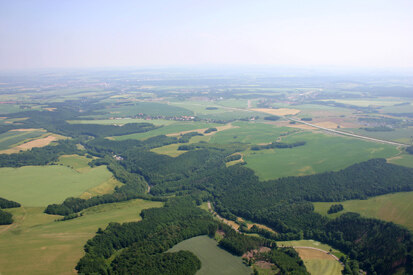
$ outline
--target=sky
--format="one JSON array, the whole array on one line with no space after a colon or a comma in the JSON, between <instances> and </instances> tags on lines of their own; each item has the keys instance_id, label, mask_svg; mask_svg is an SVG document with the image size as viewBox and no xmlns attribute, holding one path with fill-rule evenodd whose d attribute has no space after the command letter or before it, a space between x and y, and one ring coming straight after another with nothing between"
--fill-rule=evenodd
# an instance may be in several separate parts
<instances>
[{"instance_id":1,"label":"sky","mask_svg":"<svg viewBox=\"0 0 413 275\"><path fill-rule=\"evenodd\" d=\"M59 68L139 67L168 66L236 65L310 66L388 68L413 68L413 0L260 0L191 0L110 1L100 0L0 0L0 70Z\"/></svg>"}]
</instances>

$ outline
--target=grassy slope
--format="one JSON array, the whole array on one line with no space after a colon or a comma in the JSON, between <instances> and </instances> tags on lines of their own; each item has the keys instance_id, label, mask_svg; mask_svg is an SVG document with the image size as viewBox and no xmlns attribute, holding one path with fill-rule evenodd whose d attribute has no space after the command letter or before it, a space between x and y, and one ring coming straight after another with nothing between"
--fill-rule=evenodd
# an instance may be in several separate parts
<instances>
[{"instance_id":1,"label":"grassy slope","mask_svg":"<svg viewBox=\"0 0 413 275\"><path fill-rule=\"evenodd\" d=\"M276 149L246 152L245 159L249 168L253 169L262 180L272 179L280 177L306 175L328 171L334 171L342 169L355 163L365 161L372 158L387 158L395 155L399 152L394 146L364 141L352 138L347 138L306 132L304 133L291 135L283 139L284 142L307 141L306 145L290 149Z\"/></svg>"},{"instance_id":2,"label":"grassy slope","mask_svg":"<svg viewBox=\"0 0 413 275\"><path fill-rule=\"evenodd\" d=\"M388 160L389 162L395 164L408 167L413 168L413 155L411 154L409 154L405 153L407 154L402 154L399 156L392 158Z\"/></svg>"},{"instance_id":3,"label":"grassy slope","mask_svg":"<svg viewBox=\"0 0 413 275\"><path fill-rule=\"evenodd\" d=\"M15 223L9 230L5 231L6 226L0 226L0 274L74 274L74 268L77 262L84 253L83 246L88 239L92 238L99 227L105 228L109 222L117 222L136 221L140 220L139 212L144 209L156 207L161 207L163 203L139 200L97 206L84 210L84 216L75 219L62 222L53 222L58 216L48 215L43 213L44 207L28 208L20 208L7 210L14 214Z\"/></svg>"},{"instance_id":4,"label":"grassy slope","mask_svg":"<svg viewBox=\"0 0 413 275\"><path fill-rule=\"evenodd\" d=\"M260 123L236 122L231 124L236 128L229 129L215 134L211 137L211 143L226 143L239 142L256 144L265 143L269 143L277 140L281 133L290 132L295 131L285 127L277 127L272 125Z\"/></svg>"},{"instance_id":5,"label":"grassy slope","mask_svg":"<svg viewBox=\"0 0 413 275\"><path fill-rule=\"evenodd\" d=\"M202 263L202 267L197 273L197 275L218 274L251 274L252 270L246 266L242 262L241 257L237 257L225 251L218 247L216 241L206 236L199 236L184 241L176 245L168 251L188 250L192 252L200 259Z\"/></svg>"},{"instance_id":6,"label":"grassy slope","mask_svg":"<svg viewBox=\"0 0 413 275\"><path fill-rule=\"evenodd\" d=\"M374 197L367 200L353 200L342 202L341 203L344 207L344 211L334 214L328 215L327 212L330 206L336 203L314 203L315 211L323 215L330 217L336 217L346 212L357 212L364 216L381 219L386 221L390 221L404 226L413 231L413 192L404 192L402 193L388 194L386 195Z\"/></svg>"},{"instance_id":7,"label":"grassy slope","mask_svg":"<svg viewBox=\"0 0 413 275\"><path fill-rule=\"evenodd\" d=\"M310 274L317 274L340 275L342 274L341 270L343 269L341 265L336 261L335 260L323 259L307 259L309 260L304 260L304 263L306 267L308 272L310 272Z\"/></svg>"},{"instance_id":8,"label":"grassy slope","mask_svg":"<svg viewBox=\"0 0 413 275\"><path fill-rule=\"evenodd\" d=\"M189 122L177 122L173 124L169 125L150 131L143 133L132 134L128 135L118 136L114 137L115 140L136 139L144 139L155 136L159 135L163 135L182 132L183 131L188 131L197 129L201 129L220 126L218 124L214 124L201 122L193 122L187 121Z\"/></svg>"},{"instance_id":9,"label":"grassy slope","mask_svg":"<svg viewBox=\"0 0 413 275\"><path fill-rule=\"evenodd\" d=\"M1 196L18 202L25 206L45 206L51 203L57 203L61 202L66 198L70 196L79 196L85 191L112 179L112 175L105 166L96 167L80 173L77 171L64 166L54 165L56 166L27 166L19 168L0 168L0 192Z\"/></svg>"}]
</instances>

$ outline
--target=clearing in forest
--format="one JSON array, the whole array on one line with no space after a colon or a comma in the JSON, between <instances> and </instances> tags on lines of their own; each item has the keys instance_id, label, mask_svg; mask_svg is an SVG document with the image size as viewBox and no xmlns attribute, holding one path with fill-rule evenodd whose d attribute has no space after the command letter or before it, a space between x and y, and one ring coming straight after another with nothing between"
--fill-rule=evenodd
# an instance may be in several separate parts
<instances>
[{"instance_id":1,"label":"clearing in forest","mask_svg":"<svg viewBox=\"0 0 413 275\"><path fill-rule=\"evenodd\" d=\"M176 252L182 250L188 250L195 254L202 262L201 269L196 273L197 275L220 274L224 275L239 274L239 275L246 274L244 275L251 274L252 270L243 263L241 258L233 255L217 246L217 242L207 236L199 236L184 241L171 248L168 252Z\"/></svg>"}]
</instances>

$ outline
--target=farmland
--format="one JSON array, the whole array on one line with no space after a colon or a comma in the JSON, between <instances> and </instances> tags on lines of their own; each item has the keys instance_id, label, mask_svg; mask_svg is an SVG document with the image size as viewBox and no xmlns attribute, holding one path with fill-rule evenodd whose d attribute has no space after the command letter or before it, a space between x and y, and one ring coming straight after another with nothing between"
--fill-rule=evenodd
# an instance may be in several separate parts
<instances>
[{"instance_id":1,"label":"farmland","mask_svg":"<svg viewBox=\"0 0 413 275\"><path fill-rule=\"evenodd\" d=\"M259 177L264 180L287 176L302 175L306 175L328 171L336 171L344 168L354 163L361 162L373 158L384 158L396 155L399 151L393 146L368 142L350 138L310 133L293 134L282 141L287 142L306 141L306 145L289 149L272 149L257 151L250 151L246 153L244 158L247 163L247 166L254 170Z\"/></svg>"},{"instance_id":2,"label":"farmland","mask_svg":"<svg viewBox=\"0 0 413 275\"><path fill-rule=\"evenodd\" d=\"M81 173L66 166L55 165L53 166L27 166L19 168L0 168L0 180L2 183L0 186L0 192L3 196L16 201L27 207L38 206L45 206L51 203L59 203L69 196L79 197L85 191L111 180L112 175L104 165Z\"/></svg>"},{"instance_id":3,"label":"farmland","mask_svg":"<svg viewBox=\"0 0 413 275\"><path fill-rule=\"evenodd\" d=\"M241 257L234 256L218 247L216 241L206 236L199 236L184 241L176 245L168 251L175 252L181 250L187 250L193 252L201 261L202 265L200 270L196 273L197 275L220 274L246 274L244 275L251 274L252 270L248 267L242 263Z\"/></svg>"},{"instance_id":4,"label":"farmland","mask_svg":"<svg viewBox=\"0 0 413 275\"><path fill-rule=\"evenodd\" d=\"M6 274L74 274L74 267L81 256L84 254L83 249L85 242L93 236L99 227L104 228L111 222L116 222L139 221L141 218L139 214L141 210L156 207L161 207L163 203L140 200L131 200L133 201L96 206L84 211L83 216L76 219L62 222L54 222L60 216L48 215L43 213L44 207L27 207L9 210L14 214L16 222L10 229L6 230L6 226L0 226L0 273Z\"/></svg>"},{"instance_id":5,"label":"farmland","mask_svg":"<svg viewBox=\"0 0 413 275\"><path fill-rule=\"evenodd\" d=\"M327 214L327 211L333 203L328 203L320 202L314 203L315 211L323 215L333 218L341 215L346 212L355 212L367 217L380 219L402 225L413 231L413 192L404 192L400 193L391 194L370 198L366 200L353 200L340 202L344 207L344 211L333 214Z\"/></svg>"},{"instance_id":6,"label":"farmland","mask_svg":"<svg viewBox=\"0 0 413 275\"><path fill-rule=\"evenodd\" d=\"M45 131L37 130L35 131L9 131L0 135L0 150L5 150L22 143L27 140L31 140L40 137L45 134Z\"/></svg>"}]
</instances>

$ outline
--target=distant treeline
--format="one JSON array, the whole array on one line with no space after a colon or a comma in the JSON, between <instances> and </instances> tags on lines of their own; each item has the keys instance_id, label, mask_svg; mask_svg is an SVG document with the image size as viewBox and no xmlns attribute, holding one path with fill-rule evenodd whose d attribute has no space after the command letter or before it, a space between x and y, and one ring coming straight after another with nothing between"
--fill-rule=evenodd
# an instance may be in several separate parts
<instances>
[{"instance_id":1,"label":"distant treeline","mask_svg":"<svg viewBox=\"0 0 413 275\"><path fill-rule=\"evenodd\" d=\"M256 150L271 149L277 148L279 149L292 148L300 146L303 146L307 143L304 141L298 141L300 142L289 143L277 142L273 142L269 144L265 145L255 145L251 146L251 150L258 151Z\"/></svg>"},{"instance_id":2,"label":"distant treeline","mask_svg":"<svg viewBox=\"0 0 413 275\"><path fill-rule=\"evenodd\" d=\"M366 131L373 132L387 132L394 131L394 129L386 126L379 126L375 127L372 127L360 128Z\"/></svg>"}]
</instances>

